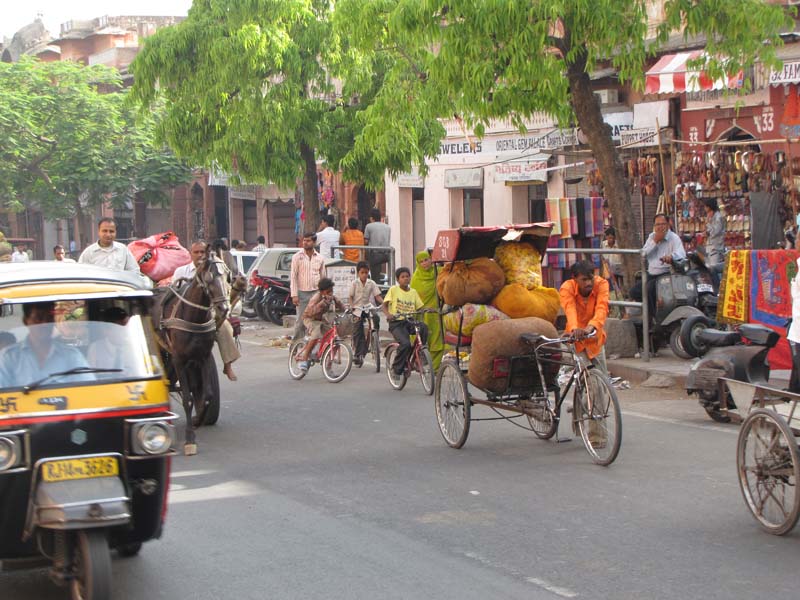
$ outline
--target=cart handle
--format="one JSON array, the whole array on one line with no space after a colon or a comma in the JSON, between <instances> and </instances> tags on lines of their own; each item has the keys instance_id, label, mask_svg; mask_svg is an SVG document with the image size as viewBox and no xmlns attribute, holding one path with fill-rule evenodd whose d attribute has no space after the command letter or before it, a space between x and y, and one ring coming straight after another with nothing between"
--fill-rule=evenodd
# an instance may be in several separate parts
<instances>
[{"instance_id":1,"label":"cart handle","mask_svg":"<svg viewBox=\"0 0 800 600\"><path fill-rule=\"evenodd\" d=\"M520 335L520 339L529 344L534 345L540 343L550 344L565 343L573 344L578 341L573 335L568 335L557 338L549 338L540 334L524 333ZM590 339L596 337L596 330L582 339Z\"/></svg>"}]
</instances>

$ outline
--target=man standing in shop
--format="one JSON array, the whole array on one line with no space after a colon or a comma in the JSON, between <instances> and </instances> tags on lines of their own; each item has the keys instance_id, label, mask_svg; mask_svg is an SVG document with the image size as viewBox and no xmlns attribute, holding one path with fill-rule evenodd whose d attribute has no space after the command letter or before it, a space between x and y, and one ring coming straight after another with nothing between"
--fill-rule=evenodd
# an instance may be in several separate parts
<instances>
[{"instance_id":1,"label":"man standing in shop","mask_svg":"<svg viewBox=\"0 0 800 600\"><path fill-rule=\"evenodd\" d=\"M103 217L98 223L98 241L87 247L81 254L77 262L96 265L119 271L133 271L140 274L140 268L135 258L125 245L116 241L116 223L111 217Z\"/></svg>"},{"instance_id":2,"label":"man standing in shop","mask_svg":"<svg viewBox=\"0 0 800 600\"><path fill-rule=\"evenodd\" d=\"M320 279L326 276L325 264L323 256L315 250L317 235L311 232L306 232L302 240L302 250L296 253L292 258L290 272L290 290L292 301L297 308L293 341L302 338L305 333L305 327L303 323L303 315L310 299L317 292Z\"/></svg>"},{"instance_id":3,"label":"man standing in shop","mask_svg":"<svg viewBox=\"0 0 800 600\"><path fill-rule=\"evenodd\" d=\"M391 238L391 230L389 226L381 221L381 214L378 208L373 208L370 213L370 221L365 228L364 232L364 236L367 246L374 247L389 247ZM371 279L380 285L383 265L388 263L390 254L389 250L368 250L368 260L370 267Z\"/></svg>"},{"instance_id":4,"label":"man standing in shop","mask_svg":"<svg viewBox=\"0 0 800 600\"><path fill-rule=\"evenodd\" d=\"M715 285L719 285L720 279L724 264L725 256L725 234L726 224L725 219L720 212L716 198L706 198L704 202L706 213L706 264L711 272Z\"/></svg>"}]
</instances>

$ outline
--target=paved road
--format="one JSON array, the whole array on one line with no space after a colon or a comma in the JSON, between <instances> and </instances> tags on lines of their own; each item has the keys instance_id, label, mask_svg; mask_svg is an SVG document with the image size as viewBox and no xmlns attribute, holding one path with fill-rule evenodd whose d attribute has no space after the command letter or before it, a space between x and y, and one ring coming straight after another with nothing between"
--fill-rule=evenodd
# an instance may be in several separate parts
<instances>
[{"instance_id":1,"label":"paved road","mask_svg":"<svg viewBox=\"0 0 800 600\"><path fill-rule=\"evenodd\" d=\"M712 424L695 403L677 393L637 389L623 393L624 435L621 455L611 468L595 467L577 440L560 444L538 441L532 434L502 422L476 423L462 451L446 448L436 428L432 399L423 396L417 379L400 393L389 390L385 375L357 369L340 385L326 384L318 366L300 383L288 379L284 350L253 344L264 340L250 330L236 385L225 382L221 424L199 433L200 455L176 459L167 529L163 539L146 545L138 558L113 561L119 599L404 598L637 599L795 597L799 559L798 533L780 539L760 532L741 501L735 470L736 428ZM43 571L0 574L0 598L48 600L66 596L47 581Z\"/></svg>"}]
</instances>

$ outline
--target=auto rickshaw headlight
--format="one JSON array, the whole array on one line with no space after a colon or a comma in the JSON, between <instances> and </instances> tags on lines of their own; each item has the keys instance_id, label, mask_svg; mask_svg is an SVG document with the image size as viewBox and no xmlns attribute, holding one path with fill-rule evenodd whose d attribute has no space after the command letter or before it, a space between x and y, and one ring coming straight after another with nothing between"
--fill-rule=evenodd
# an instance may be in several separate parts
<instances>
[{"instance_id":1,"label":"auto rickshaw headlight","mask_svg":"<svg viewBox=\"0 0 800 600\"><path fill-rule=\"evenodd\" d=\"M164 422L146 422L140 424L134 431L135 448L142 451L137 453L151 454L152 455L163 454L170 450L172 442L171 426Z\"/></svg>"},{"instance_id":2,"label":"auto rickshaw headlight","mask_svg":"<svg viewBox=\"0 0 800 600\"><path fill-rule=\"evenodd\" d=\"M21 455L20 441L18 437L14 436L0 436L0 471L4 471L15 467L19 462Z\"/></svg>"}]
</instances>

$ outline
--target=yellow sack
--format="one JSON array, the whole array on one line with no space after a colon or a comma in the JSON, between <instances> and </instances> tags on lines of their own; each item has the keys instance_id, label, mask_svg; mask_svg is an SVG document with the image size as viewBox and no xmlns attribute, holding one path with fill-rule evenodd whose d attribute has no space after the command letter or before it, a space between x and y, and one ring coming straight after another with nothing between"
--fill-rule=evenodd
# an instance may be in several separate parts
<instances>
[{"instance_id":1,"label":"yellow sack","mask_svg":"<svg viewBox=\"0 0 800 600\"><path fill-rule=\"evenodd\" d=\"M505 283L505 278L502 268L489 258L481 257L468 262L460 261L444 265L438 275L436 285L439 296L447 304L453 306L462 306L468 303L481 304L488 304Z\"/></svg>"},{"instance_id":2,"label":"yellow sack","mask_svg":"<svg viewBox=\"0 0 800 600\"><path fill-rule=\"evenodd\" d=\"M498 245L495 252L495 260L501 267L505 273L506 283L518 283L529 289L534 289L542 285L541 258L540 253L528 242L506 242Z\"/></svg>"},{"instance_id":3,"label":"yellow sack","mask_svg":"<svg viewBox=\"0 0 800 600\"><path fill-rule=\"evenodd\" d=\"M505 286L495 298L492 304L512 319L528 317L537 317L554 324L560 308L560 297L558 292L555 288L540 287L533 290L529 290L519 283L513 283Z\"/></svg>"}]
</instances>

